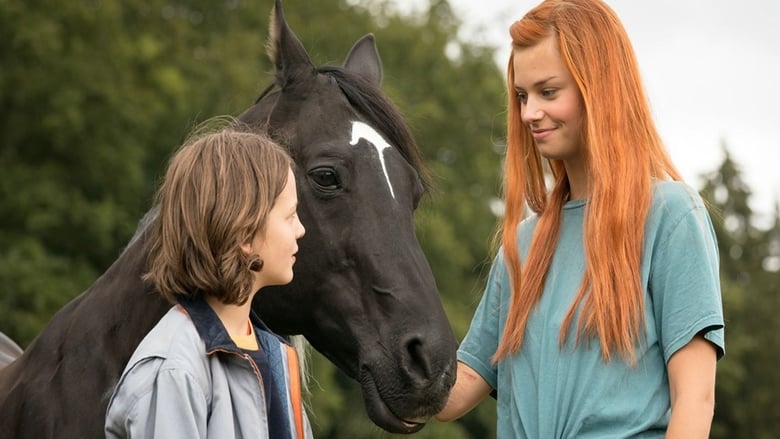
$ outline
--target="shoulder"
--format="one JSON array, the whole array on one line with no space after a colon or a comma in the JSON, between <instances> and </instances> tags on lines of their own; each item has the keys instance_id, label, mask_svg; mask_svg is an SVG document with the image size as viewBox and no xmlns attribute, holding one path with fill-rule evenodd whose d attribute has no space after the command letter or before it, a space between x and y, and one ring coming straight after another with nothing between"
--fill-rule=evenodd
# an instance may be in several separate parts
<instances>
[{"instance_id":1,"label":"shoulder","mask_svg":"<svg viewBox=\"0 0 780 439\"><path fill-rule=\"evenodd\" d=\"M648 233L654 229L670 231L677 227L681 222L690 221L704 226L710 223L709 215L704 201L698 192L683 182L671 181L655 181L653 185L653 197L647 221Z\"/></svg>"},{"instance_id":2,"label":"shoulder","mask_svg":"<svg viewBox=\"0 0 780 439\"><path fill-rule=\"evenodd\" d=\"M163 382L174 382L199 388L203 394L208 394L210 387L209 362L205 352L205 348L188 316L176 307L172 307L141 342L131 357L116 386L109 405L113 413L128 413L143 401L148 401Z\"/></svg>"},{"instance_id":3,"label":"shoulder","mask_svg":"<svg viewBox=\"0 0 780 439\"><path fill-rule=\"evenodd\" d=\"M140 387L151 378L155 377L162 371L178 371L184 374L202 378L204 382L208 374L208 359L205 351L205 347L188 315L178 307L172 307L139 344L128 363L121 380L136 380Z\"/></svg>"},{"instance_id":4,"label":"shoulder","mask_svg":"<svg viewBox=\"0 0 780 439\"><path fill-rule=\"evenodd\" d=\"M171 308L149 332L137 347L131 360L152 356L164 358L170 358L190 352L205 353L205 347L194 325L187 314L179 306Z\"/></svg>"},{"instance_id":5,"label":"shoulder","mask_svg":"<svg viewBox=\"0 0 780 439\"><path fill-rule=\"evenodd\" d=\"M655 181L653 185L653 191L652 210L663 209L669 212L684 212L692 209L705 208L704 202L698 192L688 185L682 182L676 181Z\"/></svg>"},{"instance_id":6,"label":"shoulder","mask_svg":"<svg viewBox=\"0 0 780 439\"><path fill-rule=\"evenodd\" d=\"M653 201L647 219L645 233L645 239L647 251L652 251L654 256L664 256L669 257L676 255L675 263L690 262L691 252L703 252L707 254L709 259L717 259L717 237L706 204L699 194L689 186L681 182L667 181L654 182Z\"/></svg>"}]
</instances>

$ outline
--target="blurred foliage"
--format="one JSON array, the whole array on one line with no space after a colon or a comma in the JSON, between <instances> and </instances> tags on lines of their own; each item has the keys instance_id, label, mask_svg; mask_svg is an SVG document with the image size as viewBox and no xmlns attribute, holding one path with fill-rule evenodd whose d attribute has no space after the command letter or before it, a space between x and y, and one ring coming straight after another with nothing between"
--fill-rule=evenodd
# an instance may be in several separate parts
<instances>
[{"instance_id":1,"label":"blurred foliage","mask_svg":"<svg viewBox=\"0 0 780 439\"><path fill-rule=\"evenodd\" d=\"M150 204L153 190L169 155L197 123L215 115L241 113L271 80L272 69L264 50L272 1L214 0L118 0L28 1L0 0L0 329L25 347L59 308L89 286L116 258ZM489 207L498 194L503 146L505 95L502 70L493 63L493 50L456 39L460 24L446 0L431 0L419 15L400 16L389 0L286 0L286 17L316 63L341 63L352 43L365 33L374 32L385 69L383 88L406 116L433 175L434 191L418 210L417 233L429 259L456 335L463 337L479 298L490 258L490 243L496 220ZM756 229L748 203L750 192L728 154L723 165L705 178L703 194L710 201L721 248L723 295L727 321L727 356L719 363L716 414L712 437L773 437L780 418L776 342L780 259L780 214L770 229ZM366 418L359 387L314 352L310 412L317 438L395 437L379 430ZM495 402L489 399L464 418L450 425L433 422L414 437L495 438Z\"/></svg>"},{"instance_id":2,"label":"blurred foliage","mask_svg":"<svg viewBox=\"0 0 780 439\"><path fill-rule=\"evenodd\" d=\"M724 159L718 169L704 176L703 195L710 203L710 211L719 242L722 289L726 322L726 356L719 362L716 390L716 409L711 438L751 438L764 439L775 438L780 428L780 372L776 367L779 360L780 342L775 336L780 330L780 320L776 317L780 308L780 208L776 205L772 224L766 228L756 228L754 214L749 206L751 191L744 181L738 164L734 162L724 144Z\"/></svg>"}]
</instances>

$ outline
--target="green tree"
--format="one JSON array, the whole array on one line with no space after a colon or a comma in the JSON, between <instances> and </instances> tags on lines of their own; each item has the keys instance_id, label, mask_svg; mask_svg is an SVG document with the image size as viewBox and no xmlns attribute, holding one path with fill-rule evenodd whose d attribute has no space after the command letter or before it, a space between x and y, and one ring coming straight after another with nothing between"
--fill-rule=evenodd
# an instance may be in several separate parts
<instances>
[{"instance_id":1,"label":"green tree","mask_svg":"<svg viewBox=\"0 0 780 439\"><path fill-rule=\"evenodd\" d=\"M776 314L780 307L780 242L780 215L776 207L772 228L763 229L756 226L753 212L749 205L751 192L743 178L741 170L723 145L724 159L718 169L706 175L702 194L709 202L711 216L718 239L720 252L722 290L726 322L727 354L719 363L716 390L716 409L712 432L712 438L776 438L780 417L780 397L775 390L780 386L780 375L775 366L778 360L777 354L780 344L775 336L780 327Z\"/></svg>"},{"instance_id":2,"label":"green tree","mask_svg":"<svg viewBox=\"0 0 780 439\"><path fill-rule=\"evenodd\" d=\"M236 102L247 105L256 86L257 56L265 38L259 33L266 25L230 2L198 5L174 5L159 0L133 4L108 1L40 2L0 2L0 126L0 164L3 170L0 184L0 258L3 280L0 290L0 329L25 346L59 307L85 289L114 259L133 232L142 212L148 207L155 180L168 155L194 123L209 116L236 111Z\"/></svg>"}]
</instances>

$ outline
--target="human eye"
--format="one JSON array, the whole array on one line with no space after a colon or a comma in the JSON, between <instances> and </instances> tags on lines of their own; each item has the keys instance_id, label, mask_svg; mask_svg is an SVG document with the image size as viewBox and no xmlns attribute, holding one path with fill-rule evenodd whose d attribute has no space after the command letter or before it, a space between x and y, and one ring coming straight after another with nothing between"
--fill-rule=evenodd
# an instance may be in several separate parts
<instances>
[{"instance_id":1,"label":"human eye","mask_svg":"<svg viewBox=\"0 0 780 439\"><path fill-rule=\"evenodd\" d=\"M515 92L516 98L520 103L525 104L527 101L527 93L523 91L517 90Z\"/></svg>"},{"instance_id":2,"label":"human eye","mask_svg":"<svg viewBox=\"0 0 780 439\"><path fill-rule=\"evenodd\" d=\"M541 96L548 99L555 97L555 95L558 89L554 88L545 88L541 90Z\"/></svg>"}]
</instances>

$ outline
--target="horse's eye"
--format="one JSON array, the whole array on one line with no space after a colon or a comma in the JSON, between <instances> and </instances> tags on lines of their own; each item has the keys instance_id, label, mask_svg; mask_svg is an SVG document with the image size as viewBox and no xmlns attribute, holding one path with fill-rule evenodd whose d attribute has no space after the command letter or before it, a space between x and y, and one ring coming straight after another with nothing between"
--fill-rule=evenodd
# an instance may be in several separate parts
<instances>
[{"instance_id":1,"label":"horse's eye","mask_svg":"<svg viewBox=\"0 0 780 439\"><path fill-rule=\"evenodd\" d=\"M317 168L309 172L309 176L319 189L327 191L334 191L341 188L341 182L339 176L335 170L331 168L324 167L320 168Z\"/></svg>"}]
</instances>

